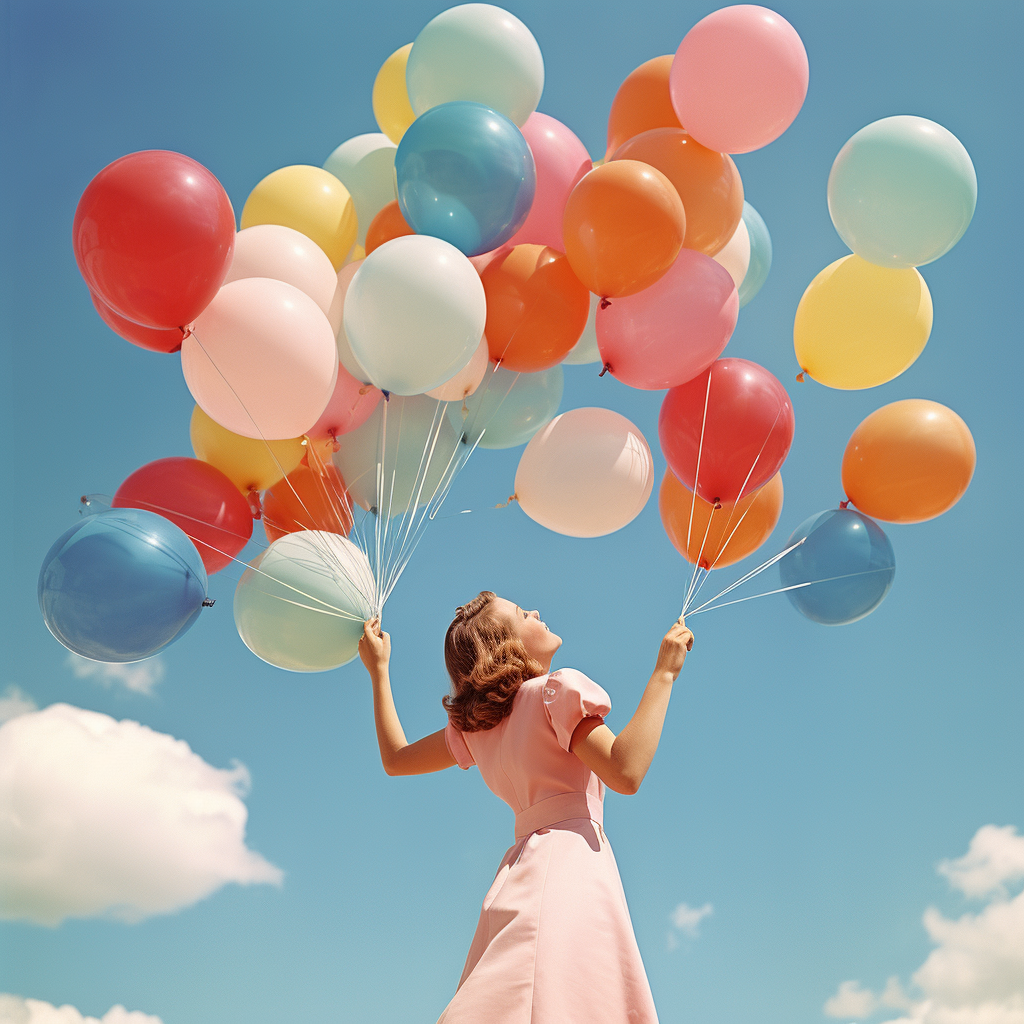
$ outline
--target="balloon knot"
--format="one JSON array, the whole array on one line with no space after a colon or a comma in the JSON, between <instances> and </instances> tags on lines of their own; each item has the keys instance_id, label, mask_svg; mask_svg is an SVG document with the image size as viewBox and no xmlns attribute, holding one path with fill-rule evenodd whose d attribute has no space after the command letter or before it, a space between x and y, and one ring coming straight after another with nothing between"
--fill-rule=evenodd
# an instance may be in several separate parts
<instances>
[{"instance_id":1,"label":"balloon knot","mask_svg":"<svg viewBox=\"0 0 1024 1024\"><path fill-rule=\"evenodd\" d=\"M202 607L213 607L217 600L208 598L203 600Z\"/></svg>"},{"instance_id":2,"label":"balloon knot","mask_svg":"<svg viewBox=\"0 0 1024 1024\"><path fill-rule=\"evenodd\" d=\"M364 396L373 390L373 386L369 384L364 384L358 391L359 396Z\"/></svg>"},{"instance_id":3,"label":"balloon knot","mask_svg":"<svg viewBox=\"0 0 1024 1024\"><path fill-rule=\"evenodd\" d=\"M605 362L602 369L599 374L599 377L603 377L605 374L611 370L611 366L609 363Z\"/></svg>"},{"instance_id":4,"label":"balloon knot","mask_svg":"<svg viewBox=\"0 0 1024 1024\"><path fill-rule=\"evenodd\" d=\"M254 520L259 520L262 516L262 510L259 492L252 487L246 494L246 499L249 505L250 511Z\"/></svg>"},{"instance_id":5,"label":"balloon knot","mask_svg":"<svg viewBox=\"0 0 1024 1024\"><path fill-rule=\"evenodd\" d=\"M381 392L385 400L388 401L390 400L390 392L387 390L381 389Z\"/></svg>"},{"instance_id":6,"label":"balloon knot","mask_svg":"<svg viewBox=\"0 0 1024 1024\"><path fill-rule=\"evenodd\" d=\"M518 495L514 493L510 495L506 502L495 505L494 508L498 509L507 507L514 501L518 500Z\"/></svg>"},{"instance_id":7,"label":"balloon knot","mask_svg":"<svg viewBox=\"0 0 1024 1024\"><path fill-rule=\"evenodd\" d=\"M720 499L716 498L713 504L713 510L719 510L723 507Z\"/></svg>"},{"instance_id":8,"label":"balloon knot","mask_svg":"<svg viewBox=\"0 0 1024 1024\"><path fill-rule=\"evenodd\" d=\"M806 371L803 371L796 376L796 381L803 383L805 380L805 375Z\"/></svg>"},{"instance_id":9,"label":"balloon knot","mask_svg":"<svg viewBox=\"0 0 1024 1024\"><path fill-rule=\"evenodd\" d=\"M611 300L607 297L603 297L600 301L599 308L603 310L608 308L611 304Z\"/></svg>"},{"instance_id":10,"label":"balloon knot","mask_svg":"<svg viewBox=\"0 0 1024 1024\"><path fill-rule=\"evenodd\" d=\"M850 499L839 502L839 509L847 509L850 504Z\"/></svg>"},{"instance_id":11,"label":"balloon knot","mask_svg":"<svg viewBox=\"0 0 1024 1024\"><path fill-rule=\"evenodd\" d=\"M337 453L341 447L340 441L338 440L337 431L335 428L331 428L328 432L332 453Z\"/></svg>"},{"instance_id":12,"label":"balloon knot","mask_svg":"<svg viewBox=\"0 0 1024 1024\"><path fill-rule=\"evenodd\" d=\"M192 334L192 326L190 325L178 327L182 334L182 342Z\"/></svg>"}]
</instances>

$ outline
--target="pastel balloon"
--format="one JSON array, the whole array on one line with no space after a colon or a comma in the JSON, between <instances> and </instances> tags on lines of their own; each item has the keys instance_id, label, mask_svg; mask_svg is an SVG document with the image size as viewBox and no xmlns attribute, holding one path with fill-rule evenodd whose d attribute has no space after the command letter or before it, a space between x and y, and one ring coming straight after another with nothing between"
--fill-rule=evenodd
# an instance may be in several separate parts
<instances>
[{"instance_id":1,"label":"pastel balloon","mask_svg":"<svg viewBox=\"0 0 1024 1024\"><path fill-rule=\"evenodd\" d=\"M416 116L409 101L406 83L406 72L408 57L413 45L409 43L401 47L389 56L377 73L372 90L372 106L375 118L380 129L396 145Z\"/></svg>"},{"instance_id":2,"label":"pastel balloon","mask_svg":"<svg viewBox=\"0 0 1024 1024\"><path fill-rule=\"evenodd\" d=\"M738 290L741 285L749 269L750 257L750 239L745 222L741 219L732 237L725 247L712 258L727 270Z\"/></svg>"},{"instance_id":3,"label":"pastel balloon","mask_svg":"<svg viewBox=\"0 0 1024 1024\"><path fill-rule=\"evenodd\" d=\"M600 408L578 408L559 415L534 435L520 458L515 479L515 495L524 512L543 527L573 537L594 537L612 533L630 523L643 509L652 491L655 473L650 450L642 433L626 418L611 410Z\"/></svg>"},{"instance_id":4,"label":"pastel balloon","mask_svg":"<svg viewBox=\"0 0 1024 1024\"><path fill-rule=\"evenodd\" d=\"M765 146L784 132L796 117L806 96L809 73L807 55L798 33L783 17L764 7L743 4L724 8L707 15L686 34L676 53L670 73L670 88L673 105L681 123L694 138L710 149L725 153L745 153Z\"/></svg>"},{"instance_id":5,"label":"pastel balloon","mask_svg":"<svg viewBox=\"0 0 1024 1024\"><path fill-rule=\"evenodd\" d=\"M758 548L768 539L780 519L783 501L783 489L781 477L778 473L754 493L746 495L737 502L711 503L695 495L678 480L671 471L666 471L659 493L659 508L663 525L671 543L687 561L708 570L728 566L741 560Z\"/></svg>"},{"instance_id":6,"label":"pastel balloon","mask_svg":"<svg viewBox=\"0 0 1024 1024\"><path fill-rule=\"evenodd\" d=\"M426 393L428 397L447 402L461 402L468 396L474 393L482 381L487 371L489 354L487 340L483 337L469 363L450 380Z\"/></svg>"},{"instance_id":7,"label":"pastel balloon","mask_svg":"<svg viewBox=\"0 0 1024 1024\"><path fill-rule=\"evenodd\" d=\"M312 438L335 437L353 430L366 421L382 397L380 390L352 376L343 366L339 364L336 384L327 405L320 417L306 433Z\"/></svg>"},{"instance_id":8,"label":"pastel balloon","mask_svg":"<svg viewBox=\"0 0 1024 1024\"><path fill-rule=\"evenodd\" d=\"M369 254L354 274L345 297L344 330L354 356L373 384L385 392L406 396L420 394L445 383L469 363L485 330L486 300L480 279L472 265L458 249L441 239L425 235L411 235L393 239Z\"/></svg>"},{"instance_id":9,"label":"pastel balloon","mask_svg":"<svg viewBox=\"0 0 1024 1024\"><path fill-rule=\"evenodd\" d=\"M369 254L386 241L401 236L415 233L403 216L397 199L384 205L374 218L366 232L365 241L365 254Z\"/></svg>"},{"instance_id":10,"label":"pastel balloon","mask_svg":"<svg viewBox=\"0 0 1024 1024\"><path fill-rule=\"evenodd\" d=\"M338 366L335 340L327 317L309 296L287 283L266 278L246 278L226 284L196 322L194 331L182 345L182 371L193 398L212 418L235 433L263 439L283 439L298 436L310 429L325 409L334 389Z\"/></svg>"},{"instance_id":11,"label":"pastel balloon","mask_svg":"<svg viewBox=\"0 0 1024 1024\"><path fill-rule=\"evenodd\" d=\"M364 244L368 228L376 215L388 203L395 200L394 166L396 146L384 133L368 133L351 138L339 145L325 161L324 168L340 180L350 194L355 205L358 225L357 244Z\"/></svg>"},{"instance_id":12,"label":"pastel balloon","mask_svg":"<svg viewBox=\"0 0 1024 1024\"><path fill-rule=\"evenodd\" d=\"M626 141L643 132L657 128L682 128L673 106L669 86L669 77L674 55L669 54L648 60L630 73L619 88L613 100L608 120L606 153L607 158Z\"/></svg>"},{"instance_id":13,"label":"pastel balloon","mask_svg":"<svg viewBox=\"0 0 1024 1024\"><path fill-rule=\"evenodd\" d=\"M72 652L92 660L119 663L139 661L155 654L184 634L197 619L207 595L207 575L198 551L182 530L165 518L153 512L131 508L109 508L81 520L58 539L44 557L38 580L38 601L45 622L52 635Z\"/></svg>"},{"instance_id":14,"label":"pastel balloon","mask_svg":"<svg viewBox=\"0 0 1024 1024\"><path fill-rule=\"evenodd\" d=\"M685 485L707 501L734 502L764 485L780 468L790 448L794 432L794 416L789 397L780 382L766 369L745 359L718 359L702 374L666 393L658 420L661 447L671 470Z\"/></svg>"},{"instance_id":15,"label":"pastel balloon","mask_svg":"<svg viewBox=\"0 0 1024 1024\"><path fill-rule=\"evenodd\" d=\"M735 327L738 314L738 295L732 279L727 271L710 257L691 249L682 249L673 265L664 276L643 291L611 301L596 313L596 328L601 357L611 374L631 387L652 390L674 387L702 373L716 360L726 345Z\"/></svg>"},{"instance_id":16,"label":"pastel balloon","mask_svg":"<svg viewBox=\"0 0 1024 1024\"><path fill-rule=\"evenodd\" d=\"M492 107L521 127L538 106L544 83L544 67L540 49L531 32L519 19L499 7L480 3L470 3L451 8L434 17L418 34L408 58L406 77L409 97L413 108L418 115L438 105L454 101L466 100Z\"/></svg>"},{"instance_id":17,"label":"pastel balloon","mask_svg":"<svg viewBox=\"0 0 1024 1024\"><path fill-rule=\"evenodd\" d=\"M640 161L621 159L596 167L581 179L572 192L566 205L563 221L564 249L574 273L589 290L602 298L629 295L649 287L665 273L677 257L685 236L686 222L683 205L675 188L666 176L656 169Z\"/></svg>"},{"instance_id":18,"label":"pastel balloon","mask_svg":"<svg viewBox=\"0 0 1024 1024\"><path fill-rule=\"evenodd\" d=\"M845 450L842 466L843 487L849 499L865 514L888 522L909 523L922 522L944 513L963 496L972 478L976 463L976 451L973 437L965 422L952 410L936 402L920 399L909 399L883 406L864 419L854 432Z\"/></svg>"},{"instance_id":19,"label":"pastel balloon","mask_svg":"<svg viewBox=\"0 0 1024 1024\"><path fill-rule=\"evenodd\" d=\"M166 329L145 327L123 317L112 309L96 293L90 292L90 297L96 310L105 324L121 337L139 347L152 351L172 353L180 350L184 332L180 327Z\"/></svg>"},{"instance_id":20,"label":"pastel balloon","mask_svg":"<svg viewBox=\"0 0 1024 1024\"><path fill-rule=\"evenodd\" d=\"M828 625L846 624L864 617L878 606L890 590L895 576L895 561L892 546L884 532L871 519L852 509L830 509L810 517L797 528L786 543L786 548L802 542L778 562L782 587L793 587L785 593L796 609L811 620Z\"/></svg>"},{"instance_id":21,"label":"pastel balloon","mask_svg":"<svg viewBox=\"0 0 1024 1024\"><path fill-rule=\"evenodd\" d=\"M560 365L530 373L513 372L503 367L491 365L480 387L462 403L452 402L447 407L448 418L465 443L491 449L504 449L524 444L555 416L563 394L564 376Z\"/></svg>"},{"instance_id":22,"label":"pastel balloon","mask_svg":"<svg viewBox=\"0 0 1024 1024\"><path fill-rule=\"evenodd\" d=\"M336 270L341 267L357 239L357 217L355 205L349 192L337 178L324 169L308 165L291 165L274 171L259 182L246 200L241 217L241 229L261 224L277 224L293 228L309 238L325 252Z\"/></svg>"},{"instance_id":23,"label":"pastel balloon","mask_svg":"<svg viewBox=\"0 0 1024 1024\"><path fill-rule=\"evenodd\" d=\"M796 358L804 373L823 385L839 389L863 389L884 383L900 375L919 357L930 335L933 315L932 300L926 283L916 268L892 269L870 264L854 254L833 262L813 279L799 302L794 323L794 343Z\"/></svg>"},{"instance_id":24,"label":"pastel balloon","mask_svg":"<svg viewBox=\"0 0 1024 1024\"><path fill-rule=\"evenodd\" d=\"M240 638L255 655L273 666L295 672L317 672L337 668L356 657L364 621L372 617L375 601L374 577L365 554L349 540L335 533L303 530L279 538L250 564L237 585L234 598L234 619Z\"/></svg>"},{"instance_id":25,"label":"pastel balloon","mask_svg":"<svg viewBox=\"0 0 1024 1024\"><path fill-rule=\"evenodd\" d=\"M576 344L566 355L562 361L564 365L581 365L600 362L601 358L596 331L596 317L601 300L591 292L590 297L590 305L587 322L583 332Z\"/></svg>"},{"instance_id":26,"label":"pastel balloon","mask_svg":"<svg viewBox=\"0 0 1024 1024\"><path fill-rule=\"evenodd\" d=\"M331 463L324 465L315 462L313 466L300 465L264 494L262 506L262 520L268 541L272 543L280 537L301 530L321 531L348 536L353 524L352 505L342 477Z\"/></svg>"},{"instance_id":27,"label":"pastel balloon","mask_svg":"<svg viewBox=\"0 0 1024 1024\"><path fill-rule=\"evenodd\" d=\"M369 384L369 375L358 361L353 353L344 328L344 314L345 302L352 280L364 260L359 260L346 264L337 274L337 287L328 319L335 334L337 351L341 368L345 369L353 378L365 384Z\"/></svg>"},{"instance_id":28,"label":"pastel balloon","mask_svg":"<svg viewBox=\"0 0 1024 1024\"><path fill-rule=\"evenodd\" d=\"M743 208L743 221L748 234L750 253L748 270L739 287L739 302L741 309L759 292L769 273L772 261L772 243L766 224L758 213L748 202L744 201Z\"/></svg>"}]
</instances>

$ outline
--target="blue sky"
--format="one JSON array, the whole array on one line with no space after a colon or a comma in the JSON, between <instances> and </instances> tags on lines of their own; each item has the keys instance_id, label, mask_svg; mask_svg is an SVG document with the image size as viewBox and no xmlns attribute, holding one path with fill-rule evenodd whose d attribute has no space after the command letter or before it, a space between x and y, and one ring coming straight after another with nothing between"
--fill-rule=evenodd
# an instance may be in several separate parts
<instances>
[{"instance_id":1,"label":"blue sky","mask_svg":"<svg viewBox=\"0 0 1024 1024\"><path fill-rule=\"evenodd\" d=\"M796 411L796 439L783 472L787 498L770 552L807 516L838 503L841 453L852 430L874 408L905 397L929 398L953 407L971 427L979 467L965 498L939 520L887 529L898 559L895 586L877 612L852 626L826 629L800 617L781 595L695 617L696 647L678 683L655 766L636 797L609 796L605 815L662 1021L815 1023L844 980L878 993L893 974L918 999L912 978L934 948L921 920L930 905L952 920L983 910L935 868L962 855L983 825L1024 827L1020 782L1021 356L1019 314L1021 111L1018 64L1024 7L1014 2L882 2L838 4L798 0L775 5L803 37L812 70L807 102L791 129L770 147L737 159L747 195L772 231L775 263L762 293L743 310L726 354L758 360L787 385ZM254 879L135 923L86 917L50 927L27 921L0 922L0 990L101 1017L115 1003L174 1024L433 1021L455 989L483 895L511 836L511 815L472 772L389 780L378 765L366 675L358 663L315 677L286 674L259 662L239 641L231 619L232 569L210 580L217 605L160 658L153 677L79 675L44 626L35 601L36 573L50 543L76 521L79 494L112 493L131 471L161 456L188 455L191 402L176 358L144 352L116 338L95 316L69 243L76 201L91 177L113 158L148 147L182 150L218 175L238 212L255 182L286 163L320 164L343 139L375 129L369 95L378 65L442 8L420 1L396 5L72 2L8 0L1 12L6 71L2 102L3 459L7 485L0 690L41 709L60 701L186 741L225 793L248 772L246 846L264 859ZM510 493L520 449L475 453L444 508L427 533L387 608L396 701L410 737L440 728L446 683L440 642L454 607L486 587L540 612L566 641L559 658L596 678L612 695L615 730L631 715L689 576L662 531L655 500L621 533L583 542L545 532L514 506L494 510ZM826 179L837 150L863 124L899 112L926 116L948 127L969 149L980 181L977 214L959 245L924 271L935 305L934 330L921 358L897 380L865 392L839 392L795 380L791 322L802 291L820 269L846 252L827 215ZM608 108L619 82L641 61L670 51L713 5L507 3L532 30L544 54L547 81L539 109L564 121L600 157ZM586 365L566 368L563 408L605 404L634 420L656 451L659 394L633 391ZM713 908L690 933L681 906ZM130 817L111 817L111 835L133 835Z\"/></svg>"}]
</instances>

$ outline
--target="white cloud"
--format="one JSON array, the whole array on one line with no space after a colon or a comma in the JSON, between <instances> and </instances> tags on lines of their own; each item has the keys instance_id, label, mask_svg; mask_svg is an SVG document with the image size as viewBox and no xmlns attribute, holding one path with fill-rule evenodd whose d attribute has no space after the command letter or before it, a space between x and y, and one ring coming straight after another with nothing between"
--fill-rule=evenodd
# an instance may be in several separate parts
<instances>
[{"instance_id":1,"label":"white cloud","mask_svg":"<svg viewBox=\"0 0 1024 1024\"><path fill-rule=\"evenodd\" d=\"M76 678L92 678L108 688L114 685L122 686L128 690L146 695L152 695L155 685L165 676L165 665L157 656L143 661L131 663L110 663L91 660L70 652L65 660L65 665L72 670Z\"/></svg>"},{"instance_id":2,"label":"white cloud","mask_svg":"<svg viewBox=\"0 0 1024 1024\"><path fill-rule=\"evenodd\" d=\"M189 906L228 883L280 883L283 872L245 846L246 807L241 798L250 784L247 770L240 763L228 770L211 767L183 741L136 723L57 703L41 711L26 713L0 726L0 917L54 925L69 917L105 916L129 922Z\"/></svg>"},{"instance_id":3,"label":"white cloud","mask_svg":"<svg viewBox=\"0 0 1024 1024\"><path fill-rule=\"evenodd\" d=\"M952 885L970 897L980 897L995 893L1006 894L1006 884L1024 879L1024 837L1016 835L1013 826L998 827L993 825L985 825L975 834L970 843L968 853L962 858L942 862L937 870L949 880Z\"/></svg>"},{"instance_id":4,"label":"white cloud","mask_svg":"<svg viewBox=\"0 0 1024 1024\"><path fill-rule=\"evenodd\" d=\"M114 1006L100 1018L84 1016L75 1008L69 1005L58 1007L44 1001L5 994L0 994L0 1024L163 1024L159 1017L136 1011L128 1011L121 1005Z\"/></svg>"},{"instance_id":5,"label":"white cloud","mask_svg":"<svg viewBox=\"0 0 1024 1024\"><path fill-rule=\"evenodd\" d=\"M4 693L0 697L0 724L18 716L38 709L34 701L20 690L17 686L9 685Z\"/></svg>"},{"instance_id":6,"label":"white cloud","mask_svg":"<svg viewBox=\"0 0 1024 1024\"><path fill-rule=\"evenodd\" d=\"M706 917L713 913L713 906L709 902L698 908L693 908L684 902L677 905L669 916L674 929L690 937L697 937L699 924ZM678 940L674 932L669 931L668 936L668 949L675 949L678 944Z\"/></svg>"},{"instance_id":7,"label":"white cloud","mask_svg":"<svg viewBox=\"0 0 1024 1024\"><path fill-rule=\"evenodd\" d=\"M825 1002L824 1011L826 1015L838 1018L855 1018L871 1016L879 1005L878 997L871 991L862 987L858 981L848 980L840 983L837 993Z\"/></svg>"}]
</instances>

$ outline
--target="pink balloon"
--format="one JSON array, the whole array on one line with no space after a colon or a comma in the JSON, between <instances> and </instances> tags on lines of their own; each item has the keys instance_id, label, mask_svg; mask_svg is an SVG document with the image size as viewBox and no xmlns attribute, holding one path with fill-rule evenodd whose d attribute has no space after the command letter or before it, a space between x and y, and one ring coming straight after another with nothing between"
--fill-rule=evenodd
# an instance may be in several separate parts
<instances>
[{"instance_id":1,"label":"pink balloon","mask_svg":"<svg viewBox=\"0 0 1024 1024\"><path fill-rule=\"evenodd\" d=\"M533 203L525 223L507 243L512 246L527 242L549 246L560 252L564 251L562 225L564 209L570 192L576 184L593 166L589 153L574 133L561 122L545 114L533 112L523 125L522 132L534 157L537 178Z\"/></svg>"},{"instance_id":2,"label":"pink balloon","mask_svg":"<svg viewBox=\"0 0 1024 1024\"><path fill-rule=\"evenodd\" d=\"M684 128L703 146L724 153L745 153L772 143L793 122L803 103L808 85L808 60L802 41L792 25L775 12L757 5L738 5L717 10L697 23L685 36L673 60L669 81L672 104Z\"/></svg>"},{"instance_id":3,"label":"pink balloon","mask_svg":"<svg viewBox=\"0 0 1024 1024\"><path fill-rule=\"evenodd\" d=\"M710 366L725 347L736 325L739 308L738 293L730 273L712 258L698 251L684 248L666 274L651 286L637 293L611 300L596 313L596 332L601 357L613 376L631 387L649 390L670 388L692 379Z\"/></svg>"},{"instance_id":4,"label":"pink balloon","mask_svg":"<svg viewBox=\"0 0 1024 1024\"><path fill-rule=\"evenodd\" d=\"M187 385L197 404L214 420L235 434L267 440L294 438L306 433L323 413L335 387L338 361L333 332L324 311L307 295L290 284L267 278L245 278L223 286L195 322L192 334L182 342L182 367Z\"/></svg>"},{"instance_id":5,"label":"pink balloon","mask_svg":"<svg viewBox=\"0 0 1024 1024\"><path fill-rule=\"evenodd\" d=\"M365 384L351 375L343 366L339 365L335 388L324 412L313 426L306 432L310 438L318 439L345 434L361 426L369 417L382 397L382 393L370 384Z\"/></svg>"}]
</instances>

